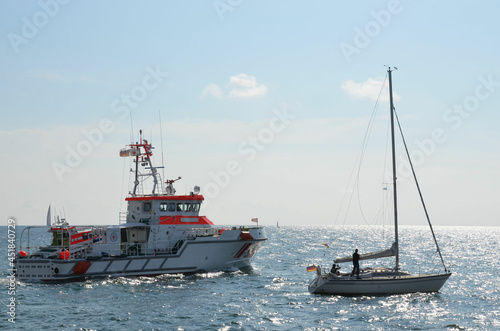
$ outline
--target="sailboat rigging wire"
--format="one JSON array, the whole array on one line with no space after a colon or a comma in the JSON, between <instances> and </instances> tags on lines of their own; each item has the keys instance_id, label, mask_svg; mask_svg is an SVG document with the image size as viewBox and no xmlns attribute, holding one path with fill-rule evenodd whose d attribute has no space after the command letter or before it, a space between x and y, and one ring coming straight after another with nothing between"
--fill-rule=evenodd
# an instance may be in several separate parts
<instances>
[{"instance_id":1,"label":"sailboat rigging wire","mask_svg":"<svg viewBox=\"0 0 500 331\"><path fill-rule=\"evenodd\" d=\"M387 78L387 75L383 81L375 104L372 113L368 127L365 133L361 155L359 164L358 165L358 171L356 179L357 197L359 209L364 220L366 224L370 225L365 215L363 209L361 201L360 192L359 186L360 182L359 180L361 171L361 166L363 162L366 151L368 145L368 141L374 126L375 118L378 108L383 89Z\"/></svg>"},{"instance_id":2,"label":"sailboat rigging wire","mask_svg":"<svg viewBox=\"0 0 500 331\"><path fill-rule=\"evenodd\" d=\"M350 208L356 188L358 204L362 216L366 224L370 224L364 214L362 207L359 186L359 181L361 170L361 166L363 163L364 157L367 149L369 137L370 137L374 124L376 115L380 101L383 90L387 79L387 74L383 81L375 104L370 118L366 129L361 148L354 166L348 181L347 188L351 187L352 182L352 189L345 212L343 220L343 225L345 225ZM348 189L346 189L340 205L339 210L336 217L335 224L337 221L341 213L344 202L348 193ZM353 179L355 172L356 174L355 179L353 184Z\"/></svg>"},{"instance_id":3,"label":"sailboat rigging wire","mask_svg":"<svg viewBox=\"0 0 500 331\"><path fill-rule=\"evenodd\" d=\"M437 241L428 213L423 197L418 181L416 175L410 156L407 146L398 117L396 111L395 106L393 109L402 139L403 144L408 158L409 163L415 182L424 210L436 247L438 253L445 271L448 272Z\"/></svg>"},{"instance_id":4,"label":"sailboat rigging wire","mask_svg":"<svg viewBox=\"0 0 500 331\"><path fill-rule=\"evenodd\" d=\"M389 146L391 146L389 144L391 140L390 133L390 123L387 123L386 140L385 152L384 159L384 164L382 174L382 183L384 186L382 190L383 209L382 222L383 226L386 219L386 210L388 210L390 206L389 205L389 201L387 198L387 193L389 193L389 189L385 180L386 173L387 167L387 162L389 158L388 155L390 150Z\"/></svg>"}]
</instances>

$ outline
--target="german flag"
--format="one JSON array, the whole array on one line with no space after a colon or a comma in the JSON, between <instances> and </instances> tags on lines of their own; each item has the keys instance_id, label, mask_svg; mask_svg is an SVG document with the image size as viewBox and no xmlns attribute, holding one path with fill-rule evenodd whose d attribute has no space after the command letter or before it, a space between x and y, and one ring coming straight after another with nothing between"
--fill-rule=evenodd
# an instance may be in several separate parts
<instances>
[{"instance_id":1,"label":"german flag","mask_svg":"<svg viewBox=\"0 0 500 331\"><path fill-rule=\"evenodd\" d=\"M316 266L312 265L314 266L308 266L307 268L307 272L312 272L317 271L317 270Z\"/></svg>"}]
</instances>

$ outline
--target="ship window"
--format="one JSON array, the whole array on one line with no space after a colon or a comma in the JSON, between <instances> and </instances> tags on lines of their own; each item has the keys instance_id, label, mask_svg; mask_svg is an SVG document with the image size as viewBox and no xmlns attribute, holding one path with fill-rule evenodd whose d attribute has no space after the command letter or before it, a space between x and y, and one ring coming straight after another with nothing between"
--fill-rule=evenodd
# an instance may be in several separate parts
<instances>
[{"instance_id":1,"label":"ship window","mask_svg":"<svg viewBox=\"0 0 500 331\"><path fill-rule=\"evenodd\" d=\"M164 203L163 202L160 206L160 211L164 211L168 210L168 212L185 212L194 213L199 212L200 208L200 203L194 202L183 202L171 203L169 202L168 204ZM166 204L166 206L163 205Z\"/></svg>"},{"instance_id":2,"label":"ship window","mask_svg":"<svg viewBox=\"0 0 500 331\"><path fill-rule=\"evenodd\" d=\"M146 212L150 212L151 210L151 202L145 202L143 205L143 211Z\"/></svg>"},{"instance_id":3,"label":"ship window","mask_svg":"<svg viewBox=\"0 0 500 331\"><path fill-rule=\"evenodd\" d=\"M184 203L177 203L177 210L178 212L183 211L184 211Z\"/></svg>"},{"instance_id":4,"label":"ship window","mask_svg":"<svg viewBox=\"0 0 500 331\"><path fill-rule=\"evenodd\" d=\"M167 211L167 203L162 202L160 205L160 211Z\"/></svg>"},{"instance_id":5,"label":"ship window","mask_svg":"<svg viewBox=\"0 0 500 331\"><path fill-rule=\"evenodd\" d=\"M121 230L121 240L122 244L123 242L127 242L127 232L126 230L128 229L124 228L119 229Z\"/></svg>"},{"instance_id":6,"label":"ship window","mask_svg":"<svg viewBox=\"0 0 500 331\"><path fill-rule=\"evenodd\" d=\"M168 211L171 212L175 212L176 208L176 203L168 203Z\"/></svg>"}]
</instances>

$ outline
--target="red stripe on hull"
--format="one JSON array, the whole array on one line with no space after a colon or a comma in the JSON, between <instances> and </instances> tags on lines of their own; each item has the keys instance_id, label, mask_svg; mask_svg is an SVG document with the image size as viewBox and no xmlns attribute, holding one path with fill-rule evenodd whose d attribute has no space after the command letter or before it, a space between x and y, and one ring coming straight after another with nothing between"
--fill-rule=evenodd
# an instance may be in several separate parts
<instances>
[{"instance_id":1,"label":"red stripe on hull","mask_svg":"<svg viewBox=\"0 0 500 331\"><path fill-rule=\"evenodd\" d=\"M251 245L251 243L247 243L243 245L243 246L234 257L235 258L240 258L248 249Z\"/></svg>"},{"instance_id":2,"label":"red stripe on hull","mask_svg":"<svg viewBox=\"0 0 500 331\"><path fill-rule=\"evenodd\" d=\"M91 262L89 261L79 261L73 268L73 273L76 274L85 274L91 265Z\"/></svg>"}]
</instances>

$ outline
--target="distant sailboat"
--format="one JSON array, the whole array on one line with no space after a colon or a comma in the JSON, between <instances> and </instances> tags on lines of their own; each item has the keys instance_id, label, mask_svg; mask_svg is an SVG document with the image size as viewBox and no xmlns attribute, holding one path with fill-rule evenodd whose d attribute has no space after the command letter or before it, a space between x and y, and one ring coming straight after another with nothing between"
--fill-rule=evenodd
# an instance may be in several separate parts
<instances>
[{"instance_id":1,"label":"distant sailboat","mask_svg":"<svg viewBox=\"0 0 500 331\"><path fill-rule=\"evenodd\" d=\"M362 269L359 278L349 273L331 272L323 275L319 266L308 267L308 271L317 271L317 277L310 283L308 288L311 293L322 294L357 295L392 294L420 292L438 292L452 273L446 267L433 231L430 221L415 174L411 160L410 164L427 219L444 269L444 273L432 274L411 274L400 270L399 259L399 247L397 202L396 165L394 129L395 111L393 103L391 67L388 71L389 83L390 113L392 148L393 210L394 211L395 241L390 248L376 252L360 255L358 260L364 260L395 256L395 268L368 268ZM343 263L353 261L352 256L335 259L334 263ZM403 137L404 145L409 156Z\"/></svg>"},{"instance_id":2,"label":"distant sailboat","mask_svg":"<svg viewBox=\"0 0 500 331\"><path fill-rule=\"evenodd\" d=\"M51 205L49 204L47 215L46 224L46 226L51 226Z\"/></svg>"}]
</instances>

